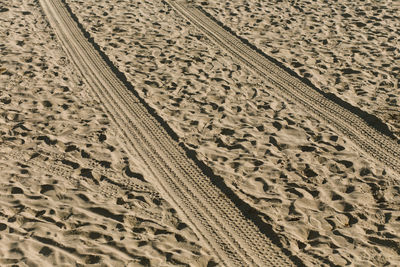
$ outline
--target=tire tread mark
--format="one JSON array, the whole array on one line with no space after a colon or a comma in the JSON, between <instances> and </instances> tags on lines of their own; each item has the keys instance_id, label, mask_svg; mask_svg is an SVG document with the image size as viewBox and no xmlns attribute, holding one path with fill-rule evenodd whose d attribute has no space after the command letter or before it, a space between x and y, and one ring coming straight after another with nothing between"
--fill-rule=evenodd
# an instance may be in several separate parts
<instances>
[{"instance_id":1,"label":"tire tread mark","mask_svg":"<svg viewBox=\"0 0 400 267\"><path fill-rule=\"evenodd\" d=\"M293 264L286 255L263 234L259 230L254 224L245 217L234 203L223 194L219 190L185 154L183 150L167 133L154 117L152 117L140 101L131 93L127 89L107 65L92 45L87 40L63 4L60 0L40 0L41 5L69 57L88 84L95 97L99 99L107 113L119 131L122 141L131 157L136 154L141 157L148 175L159 188L164 197L174 206L192 227L197 234L202 237L219 259L222 265L228 266L239 265L256 266L289 266Z\"/></svg>"},{"instance_id":2,"label":"tire tread mark","mask_svg":"<svg viewBox=\"0 0 400 267\"><path fill-rule=\"evenodd\" d=\"M376 130L368 125L363 119L329 99L287 72L243 42L238 38L219 25L205 14L198 8L189 5L181 1L165 0L171 7L189 21L215 43L229 54L236 60L244 64L253 72L259 75L271 85L277 91L273 91L280 97L292 101L322 120L327 122L346 136L363 151L367 153L371 158L376 159L396 172L400 175L400 147L395 141L380 133Z\"/></svg>"}]
</instances>

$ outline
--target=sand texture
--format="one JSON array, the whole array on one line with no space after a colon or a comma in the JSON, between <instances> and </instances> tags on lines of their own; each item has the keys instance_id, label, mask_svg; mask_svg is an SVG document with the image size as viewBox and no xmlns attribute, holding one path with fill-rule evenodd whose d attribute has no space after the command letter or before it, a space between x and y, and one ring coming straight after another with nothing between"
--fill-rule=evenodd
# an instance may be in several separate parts
<instances>
[{"instance_id":1,"label":"sand texture","mask_svg":"<svg viewBox=\"0 0 400 267\"><path fill-rule=\"evenodd\" d=\"M194 1L204 8L208 12L239 35L245 38L264 52L273 57L301 76L307 78L320 89L338 95L342 99L355 106L383 120L399 138L400 136L400 101L398 92L400 88L400 70L397 62L400 60L400 5L398 1L341 1L333 2L320 0L316 1L309 1L304 0L291 3L287 1L222 1Z\"/></svg>"},{"instance_id":2,"label":"sand texture","mask_svg":"<svg viewBox=\"0 0 400 267\"><path fill-rule=\"evenodd\" d=\"M30 5L26 0L2 6L10 10L3 12L1 22L3 39L1 64L7 69L1 76L1 105L0 170L1 174L0 205L0 266L86 266L90 264L105 266L203 266L212 265L211 253L204 248L188 225L176 216L176 212L159 194L143 175L142 167L130 159L118 142L118 136L112 127L109 120L96 101L89 97L87 87L62 50L37 3Z\"/></svg>"},{"instance_id":3,"label":"sand texture","mask_svg":"<svg viewBox=\"0 0 400 267\"><path fill-rule=\"evenodd\" d=\"M66 0L67 10L60 0L30 2L19 0L11 3L0 1L0 50L0 265L39 266L209 266L400 266L400 224L399 139L400 133L399 56L399 9L392 3L343 1L329 4L323 1L189 1L88 1ZM227 27L225 31L216 21Z\"/></svg>"}]
</instances>

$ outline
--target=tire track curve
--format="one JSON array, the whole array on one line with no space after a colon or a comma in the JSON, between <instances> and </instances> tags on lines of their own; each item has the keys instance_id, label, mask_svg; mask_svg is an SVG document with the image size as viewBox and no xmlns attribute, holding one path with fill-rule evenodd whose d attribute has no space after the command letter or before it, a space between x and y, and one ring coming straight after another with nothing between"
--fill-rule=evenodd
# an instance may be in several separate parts
<instances>
[{"instance_id":1,"label":"tire track curve","mask_svg":"<svg viewBox=\"0 0 400 267\"><path fill-rule=\"evenodd\" d=\"M393 140L389 138L370 126L360 117L336 103L298 79L246 44L238 38L218 24L214 18L211 18L198 8L182 1L165 0L175 11L186 19L207 36L211 40L233 57L237 61L245 65L253 72L259 75L274 88L277 95L285 99L292 101L312 114L322 120L328 123L346 136L354 143L371 157L381 162L399 174L400 174L400 146Z\"/></svg>"},{"instance_id":2,"label":"tire track curve","mask_svg":"<svg viewBox=\"0 0 400 267\"><path fill-rule=\"evenodd\" d=\"M59 0L39 0L42 8L66 52L89 86L94 96L98 99L120 133L122 143L131 157L140 158L144 165L146 174L158 188L162 194L178 211L181 216L189 223L192 228L208 245L223 266L288 266L293 265L288 256L260 231L252 221L245 217L241 210L206 176L194 162L185 155L185 151L170 137L166 131L154 117L150 115L146 108L136 96L129 92L125 85L118 78L84 35L64 4Z\"/></svg>"}]
</instances>

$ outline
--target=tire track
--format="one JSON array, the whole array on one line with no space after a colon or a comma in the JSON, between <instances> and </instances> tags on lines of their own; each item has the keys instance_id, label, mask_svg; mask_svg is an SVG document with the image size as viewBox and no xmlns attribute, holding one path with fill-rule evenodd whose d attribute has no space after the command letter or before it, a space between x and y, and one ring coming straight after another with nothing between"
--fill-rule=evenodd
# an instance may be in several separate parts
<instances>
[{"instance_id":1,"label":"tire track","mask_svg":"<svg viewBox=\"0 0 400 267\"><path fill-rule=\"evenodd\" d=\"M14 151L5 154L4 158L19 161L21 164L29 166L35 171L40 172L46 171L44 172L63 178L76 188L80 188L85 189L82 185L82 181L86 180L86 184L92 184L93 188L90 189L107 198L115 198L121 190L129 190L139 195L145 195L153 199L160 199L159 193L145 183L138 180L129 179L122 177L112 170L106 169L93 160L87 159L84 161L78 161L81 169L84 168L91 169L93 177L99 177L103 175L106 179L93 178L97 182L90 181L90 179L81 177L74 168L63 163L64 160L74 161L77 160L63 153L41 150L38 152L21 151ZM135 216L156 221L163 221L163 218L158 214L154 213L150 210L143 208L139 208L139 206L135 206ZM128 209L132 208L128 205L124 206Z\"/></svg>"},{"instance_id":2,"label":"tire track","mask_svg":"<svg viewBox=\"0 0 400 267\"><path fill-rule=\"evenodd\" d=\"M163 195L172 205L176 207L181 216L190 224L192 228L209 246L220 260L221 265L230 266L238 265L243 266L289 266L293 264L286 255L263 234L252 221L248 220L234 203L212 183L209 177L205 176L192 160L188 159L183 149L168 134L159 122L152 116L138 98L134 96L118 78L85 36L67 9L60 0L39 0L41 5L65 50L90 87L93 93L100 101L113 122L120 133L123 143L131 157L141 158L148 176L160 190Z\"/></svg>"},{"instance_id":3,"label":"tire track","mask_svg":"<svg viewBox=\"0 0 400 267\"><path fill-rule=\"evenodd\" d=\"M320 119L327 122L346 136L354 143L371 157L381 162L399 174L400 174L400 146L393 140L382 134L370 126L360 117L336 103L290 74L281 68L264 56L253 49L221 26L213 19L197 8L181 1L165 0L171 7L195 26L220 47L227 52L236 60L245 65L252 71L256 73L266 80L276 90L275 93L281 97L293 101Z\"/></svg>"},{"instance_id":4,"label":"tire track","mask_svg":"<svg viewBox=\"0 0 400 267\"><path fill-rule=\"evenodd\" d=\"M14 151L5 154L5 155L26 165L30 166L37 171L44 170L49 173L54 175L63 177L71 182L71 184L78 185L80 180L76 177L80 176L75 169L89 169L94 177L95 183L100 187L105 185L97 183L100 181L105 180L107 183L112 185L117 184L120 189L128 190L140 193L144 193L154 198L160 199L160 195L150 186L141 180L123 177L113 170L104 167L94 159L90 159L78 160L70 156L66 153L57 152L50 149L48 150L41 149L34 152L25 150ZM70 163L76 163L78 167L71 167ZM107 192L109 188L107 188L101 191ZM110 190L110 195L114 194Z\"/></svg>"}]
</instances>

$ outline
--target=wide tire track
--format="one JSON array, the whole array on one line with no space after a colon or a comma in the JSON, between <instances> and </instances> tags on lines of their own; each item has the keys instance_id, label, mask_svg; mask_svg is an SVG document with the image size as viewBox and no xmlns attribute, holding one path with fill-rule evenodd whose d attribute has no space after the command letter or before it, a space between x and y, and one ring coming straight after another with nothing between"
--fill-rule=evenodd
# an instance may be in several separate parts
<instances>
[{"instance_id":1,"label":"wide tire track","mask_svg":"<svg viewBox=\"0 0 400 267\"><path fill-rule=\"evenodd\" d=\"M60 0L39 0L41 5L65 50L90 87L93 93L100 101L113 122L120 132L121 139L131 157L140 158L143 162L147 174L168 201L175 206L182 217L190 224L193 229L209 246L219 259L221 264L227 266L288 266L293 264L254 224L245 217L235 204L212 183L209 177L205 176L193 161L187 158L183 149L168 134L137 98L133 95L117 77L98 52L85 37L67 9Z\"/></svg>"},{"instance_id":2,"label":"wide tire track","mask_svg":"<svg viewBox=\"0 0 400 267\"><path fill-rule=\"evenodd\" d=\"M346 136L354 143L371 157L381 162L399 174L400 174L400 146L393 140L382 134L370 126L360 117L331 100L287 72L246 44L244 42L222 27L199 9L182 1L165 0L171 7L190 22L220 47L227 52L236 60L244 64L252 71L258 74L275 89L274 93L283 98L294 102L304 109L320 119L327 122Z\"/></svg>"}]
</instances>

